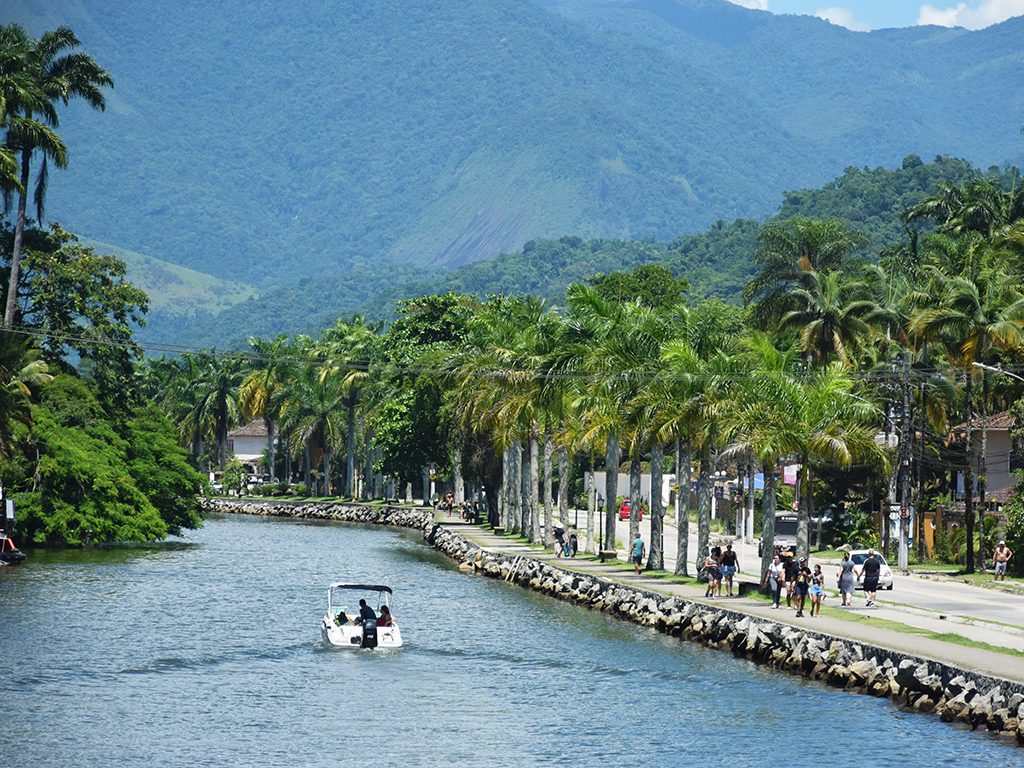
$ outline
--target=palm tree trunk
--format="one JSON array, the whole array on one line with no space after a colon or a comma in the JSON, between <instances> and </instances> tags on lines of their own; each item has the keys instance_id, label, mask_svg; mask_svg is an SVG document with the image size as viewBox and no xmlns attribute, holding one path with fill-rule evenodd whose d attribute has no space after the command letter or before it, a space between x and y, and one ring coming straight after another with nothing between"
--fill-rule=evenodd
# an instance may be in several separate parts
<instances>
[{"instance_id":1,"label":"palm tree trunk","mask_svg":"<svg viewBox=\"0 0 1024 768\"><path fill-rule=\"evenodd\" d=\"M559 516L564 522L568 520L569 502L569 460L568 449L560 445L557 449L559 478L558 497Z\"/></svg>"},{"instance_id":2,"label":"palm tree trunk","mask_svg":"<svg viewBox=\"0 0 1024 768\"><path fill-rule=\"evenodd\" d=\"M764 487L762 511L762 538L763 542L759 583L763 584L769 568L774 558L774 529L777 499L776 495L775 462L766 460L763 464Z\"/></svg>"},{"instance_id":3,"label":"palm tree trunk","mask_svg":"<svg viewBox=\"0 0 1024 768\"><path fill-rule=\"evenodd\" d=\"M453 473L454 495L454 502L460 506L465 500L465 487L462 469L462 461L461 448L457 446L453 449Z\"/></svg>"},{"instance_id":4,"label":"palm tree trunk","mask_svg":"<svg viewBox=\"0 0 1024 768\"><path fill-rule=\"evenodd\" d=\"M597 554L597 531L596 502L597 497L596 478L592 456L591 453L590 469L588 481L587 506L587 534L586 553L593 555Z\"/></svg>"},{"instance_id":5,"label":"palm tree trunk","mask_svg":"<svg viewBox=\"0 0 1024 768\"><path fill-rule=\"evenodd\" d=\"M325 448L323 452L324 484L324 496L331 496L330 465L331 453Z\"/></svg>"},{"instance_id":6,"label":"palm tree trunk","mask_svg":"<svg viewBox=\"0 0 1024 768\"><path fill-rule=\"evenodd\" d=\"M31 149L27 147L22 149L21 168L21 191L18 198L18 207L12 255L8 293L5 310L5 327L10 328L14 326L17 306L18 291L20 276L20 259L25 226L30 169Z\"/></svg>"},{"instance_id":7,"label":"palm tree trunk","mask_svg":"<svg viewBox=\"0 0 1024 768\"><path fill-rule=\"evenodd\" d=\"M545 547L551 546L553 541L552 531L553 519L552 497L553 451L554 451L552 434L550 428L546 428L543 450L543 471L544 475L543 482L544 527L543 542Z\"/></svg>"},{"instance_id":8,"label":"palm tree trunk","mask_svg":"<svg viewBox=\"0 0 1024 768\"><path fill-rule=\"evenodd\" d=\"M676 439L676 483L678 487L676 495L675 510L677 530L677 557L675 569L675 573L679 575L688 575L688 547L690 500L692 477L691 473L692 459L691 442L687 439L682 440Z\"/></svg>"},{"instance_id":9,"label":"palm tree trunk","mask_svg":"<svg viewBox=\"0 0 1024 768\"><path fill-rule=\"evenodd\" d=\"M807 558L809 554L809 518L808 499L810 495L810 474L808 457L804 456L800 471L800 481L798 495L796 543L797 558Z\"/></svg>"},{"instance_id":10,"label":"palm tree trunk","mask_svg":"<svg viewBox=\"0 0 1024 768\"><path fill-rule=\"evenodd\" d=\"M273 419L265 419L268 431L268 441L267 445L268 457L268 474L271 483L276 483L275 462L275 423Z\"/></svg>"},{"instance_id":11,"label":"palm tree trunk","mask_svg":"<svg viewBox=\"0 0 1024 768\"><path fill-rule=\"evenodd\" d=\"M698 536L696 562L698 570L703 564L709 552L711 502L712 484L712 464L710 456L710 446L706 443L700 450L700 474L698 480Z\"/></svg>"},{"instance_id":12,"label":"palm tree trunk","mask_svg":"<svg viewBox=\"0 0 1024 768\"><path fill-rule=\"evenodd\" d=\"M974 523L973 490L974 479L973 468L974 461L972 441L972 421L973 417L972 396L972 371L968 369L966 387L966 465L964 477L966 546L965 565L965 573L974 573L975 569L974 548Z\"/></svg>"},{"instance_id":13,"label":"palm tree trunk","mask_svg":"<svg viewBox=\"0 0 1024 768\"><path fill-rule=\"evenodd\" d=\"M511 513L513 518L512 527L513 533L522 534L526 533L521 524L522 520L522 468L523 446L518 439L513 442L512 471L510 482Z\"/></svg>"},{"instance_id":14,"label":"palm tree trunk","mask_svg":"<svg viewBox=\"0 0 1024 768\"><path fill-rule=\"evenodd\" d=\"M503 452L502 457L502 470L501 483L499 487L497 500L499 525L505 530L509 530L508 501L508 492L510 469L510 449L506 448Z\"/></svg>"},{"instance_id":15,"label":"palm tree trunk","mask_svg":"<svg viewBox=\"0 0 1024 768\"><path fill-rule=\"evenodd\" d=\"M663 461L663 449L661 444L657 442L651 447L651 476L650 519L651 533L650 552L646 568L650 570L664 570L664 560L662 543L663 537L663 523L664 513L661 494Z\"/></svg>"},{"instance_id":16,"label":"palm tree trunk","mask_svg":"<svg viewBox=\"0 0 1024 768\"><path fill-rule=\"evenodd\" d=\"M616 528L615 521L617 510L615 509L617 493L618 474L620 459L618 435L611 431L607 437L606 448L605 517L605 528L602 548L606 551L612 551L616 549Z\"/></svg>"},{"instance_id":17,"label":"palm tree trunk","mask_svg":"<svg viewBox=\"0 0 1024 768\"><path fill-rule=\"evenodd\" d=\"M641 501L641 463L639 457L633 456L630 461L630 500L631 498L630 511L629 540L631 543L635 539L639 529L639 518L642 510Z\"/></svg>"},{"instance_id":18,"label":"palm tree trunk","mask_svg":"<svg viewBox=\"0 0 1024 768\"><path fill-rule=\"evenodd\" d=\"M312 482L312 471L309 439L306 439L304 447L304 456L305 482L307 490L307 495L312 495L313 491Z\"/></svg>"},{"instance_id":19,"label":"palm tree trunk","mask_svg":"<svg viewBox=\"0 0 1024 768\"><path fill-rule=\"evenodd\" d=\"M539 430L538 424L535 419L532 424L530 450L529 481L529 491L528 495L530 515L530 532L529 541L534 542L541 542L540 515L539 463L540 459Z\"/></svg>"},{"instance_id":20,"label":"palm tree trunk","mask_svg":"<svg viewBox=\"0 0 1024 768\"><path fill-rule=\"evenodd\" d=\"M981 450L978 475L979 503L978 515L979 519L979 543L977 557L979 569L983 574L986 570L985 525L987 478L987 423L989 387L988 371L983 369L982 374L983 393L982 400L982 427Z\"/></svg>"},{"instance_id":21,"label":"palm tree trunk","mask_svg":"<svg viewBox=\"0 0 1024 768\"><path fill-rule=\"evenodd\" d=\"M347 406L347 449L345 493L349 498L353 497L354 491L355 461L355 389L350 395L350 402Z\"/></svg>"},{"instance_id":22,"label":"palm tree trunk","mask_svg":"<svg viewBox=\"0 0 1024 768\"><path fill-rule=\"evenodd\" d=\"M532 535L531 514L531 507L532 495L530 491L531 463L530 446L528 442L522 449L522 457L520 461L519 483L520 526L521 534L531 542L535 540Z\"/></svg>"}]
</instances>

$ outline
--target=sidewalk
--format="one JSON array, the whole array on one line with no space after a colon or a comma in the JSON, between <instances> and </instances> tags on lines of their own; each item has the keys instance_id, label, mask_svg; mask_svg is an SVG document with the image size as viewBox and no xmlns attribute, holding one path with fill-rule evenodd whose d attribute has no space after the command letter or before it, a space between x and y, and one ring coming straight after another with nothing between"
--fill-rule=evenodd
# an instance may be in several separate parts
<instances>
[{"instance_id":1,"label":"sidewalk","mask_svg":"<svg viewBox=\"0 0 1024 768\"><path fill-rule=\"evenodd\" d=\"M646 572L638 576L613 564L597 562L581 555L576 558L556 558L552 552L540 551L505 536L498 536L482 526L451 518L440 518L439 523L488 550L515 556L520 555L552 563L567 570L596 575L607 579L698 602L721 606L765 619L825 633L949 663L995 676L1024 682L1024 657L968 647L904 631L874 626L826 615L811 617L807 608L803 618L797 618L793 609L773 610L768 603L748 597L704 598L704 585L694 586L677 584ZM867 607L862 604L846 608L838 607L838 598L827 596L824 606L838 610L868 615L912 628L928 630L932 632L957 634L992 646L1024 650L1024 631L1017 628L998 628L982 623L953 623L933 617L930 612L909 607L879 606Z\"/></svg>"}]
</instances>

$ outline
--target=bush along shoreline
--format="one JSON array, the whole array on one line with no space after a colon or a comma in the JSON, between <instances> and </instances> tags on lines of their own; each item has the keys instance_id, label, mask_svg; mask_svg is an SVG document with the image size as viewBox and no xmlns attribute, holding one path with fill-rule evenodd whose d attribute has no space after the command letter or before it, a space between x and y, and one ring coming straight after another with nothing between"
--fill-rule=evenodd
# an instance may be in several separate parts
<instances>
[{"instance_id":1,"label":"bush along shoreline","mask_svg":"<svg viewBox=\"0 0 1024 768\"><path fill-rule=\"evenodd\" d=\"M958 666L757 617L737 611L660 594L587 574L572 572L532 558L487 551L437 522L432 511L412 508L335 503L255 501L215 498L202 500L207 512L319 519L398 526L422 530L426 542L461 565L462 569L509 581L529 589L621 618L675 637L691 640L795 674L854 692L888 698L914 711L935 714L943 721L1001 733L1024 746L1024 683L979 673Z\"/></svg>"}]
</instances>

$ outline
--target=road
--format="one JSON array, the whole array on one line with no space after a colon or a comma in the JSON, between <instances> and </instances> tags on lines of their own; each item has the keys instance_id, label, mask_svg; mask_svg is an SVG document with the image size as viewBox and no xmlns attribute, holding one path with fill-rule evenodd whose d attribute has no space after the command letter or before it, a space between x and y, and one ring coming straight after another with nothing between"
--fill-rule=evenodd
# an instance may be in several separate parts
<instances>
[{"instance_id":1,"label":"road","mask_svg":"<svg viewBox=\"0 0 1024 768\"><path fill-rule=\"evenodd\" d=\"M1009 645L1024 650L1024 596L965 584L951 579L936 580L925 577L896 573L893 591L883 590L878 593L878 611L872 611L873 615L884 616L889 611L902 613L897 618L900 622L941 632L952 631L977 639L990 640L969 628L973 624L984 624L989 636L993 630L1016 637L999 638ZM756 539L752 544L713 534L711 538L732 541L739 558L739 567L742 574L758 578L760 570ZM664 536L665 568L670 571L674 570L677 552L677 528L666 521ZM621 559L628 559L629 523L627 519L616 523L616 538L622 545L619 555ZM697 551L696 525L690 523L688 545L689 573L696 573L693 564ZM834 561L816 560L812 552L811 563L820 562L826 574L826 585L834 585L837 568ZM640 525L641 535L650 548L650 520L646 516ZM866 610L864 598L858 595L851 610ZM580 531L586 531L586 511L579 510ZM576 520L575 513L570 512L569 522ZM836 605L836 601L827 601L828 605Z\"/></svg>"}]
</instances>

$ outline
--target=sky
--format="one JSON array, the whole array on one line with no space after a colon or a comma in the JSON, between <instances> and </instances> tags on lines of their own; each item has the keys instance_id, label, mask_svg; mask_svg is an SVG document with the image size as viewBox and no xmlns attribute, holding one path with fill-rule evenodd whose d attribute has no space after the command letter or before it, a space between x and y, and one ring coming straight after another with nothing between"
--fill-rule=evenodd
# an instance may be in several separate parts
<instances>
[{"instance_id":1,"label":"sky","mask_svg":"<svg viewBox=\"0 0 1024 768\"><path fill-rule=\"evenodd\" d=\"M973 29L980 29L1024 14L1024 0L934 0L930 3L923 3L918 0L731 0L737 4L781 14L785 13L814 15L857 31L928 24Z\"/></svg>"}]
</instances>

